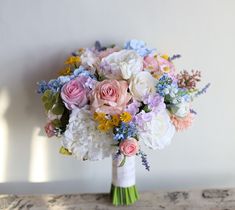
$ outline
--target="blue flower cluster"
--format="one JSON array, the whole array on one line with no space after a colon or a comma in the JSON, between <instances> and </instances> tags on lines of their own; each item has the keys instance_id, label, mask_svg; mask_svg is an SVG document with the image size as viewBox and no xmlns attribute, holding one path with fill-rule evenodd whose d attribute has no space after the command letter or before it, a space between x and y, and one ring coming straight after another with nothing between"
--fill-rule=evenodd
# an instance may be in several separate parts
<instances>
[{"instance_id":1,"label":"blue flower cluster","mask_svg":"<svg viewBox=\"0 0 235 210\"><path fill-rule=\"evenodd\" d=\"M51 90L56 93L57 92L59 92L63 85L68 82L72 80L77 77L82 75L83 76L89 77L95 80L97 80L95 76L90 72L82 67L81 65L79 68L74 70L72 75L64 76L60 76L56 79L53 79L48 82L48 83L45 81L44 80L37 83L38 87L37 91L39 94L43 94L46 90Z\"/></svg>"},{"instance_id":2,"label":"blue flower cluster","mask_svg":"<svg viewBox=\"0 0 235 210\"><path fill-rule=\"evenodd\" d=\"M159 80L159 81L156 86L157 92L160 96L164 97L165 102L167 103L176 104L180 103L184 101L190 101L190 96L187 90L182 88L179 88L177 82L173 81L167 74L164 74Z\"/></svg>"},{"instance_id":3,"label":"blue flower cluster","mask_svg":"<svg viewBox=\"0 0 235 210\"><path fill-rule=\"evenodd\" d=\"M163 74L159 80L156 86L157 92L160 96L164 97L165 95L169 93L170 92L168 92L172 85L172 80L167 74Z\"/></svg>"},{"instance_id":4,"label":"blue flower cluster","mask_svg":"<svg viewBox=\"0 0 235 210\"><path fill-rule=\"evenodd\" d=\"M144 41L136 40L131 40L127 42L126 42L124 46L125 49L134 50L138 54L143 57L144 57L150 54L154 51L156 50L154 49L150 49L147 47L145 42Z\"/></svg>"},{"instance_id":5,"label":"blue flower cluster","mask_svg":"<svg viewBox=\"0 0 235 210\"><path fill-rule=\"evenodd\" d=\"M121 141L131 137L135 137L137 135L137 131L136 126L135 124L131 122L132 123L126 123L122 122L119 126L114 128L114 137L113 137L115 141Z\"/></svg>"}]
</instances>

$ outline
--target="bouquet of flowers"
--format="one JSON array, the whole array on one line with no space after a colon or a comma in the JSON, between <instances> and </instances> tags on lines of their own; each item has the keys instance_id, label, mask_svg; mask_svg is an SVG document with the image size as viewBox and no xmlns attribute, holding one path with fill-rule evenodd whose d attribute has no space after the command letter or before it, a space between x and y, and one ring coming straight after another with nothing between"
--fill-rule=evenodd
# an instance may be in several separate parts
<instances>
[{"instance_id":1,"label":"bouquet of flowers","mask_svg":"<svg viewBox=\"0 0 235 210\"><path fill-rule=\"evenodd\" d=\"M162 54L153 49L146 46L145 42L136 40L130 40L122 47L114 45L104 47L97 41L93 47L79 49L66 59L64 69L60 71L58 77L48 82L44 81L38 82L38 92L41 96L42 102L46 112L48 121L44 129L49 137L61 137L61 143L60 154L71 155L82 160L100 160L107 157L112 156L112 184L111 189L112 201L114 205L126 205L134 203L139 198L135 183L135 157L139 156L145 169L150 170L150 166L147 160L147 156L142 149L144 145L151 149L162 149L169 145L176 131L182 131L190 126L196 114L192 107L192 101L198 96L205 93L210 84L201 89L197 89L197 84L200 80L201 75L199 71L184 71L177 73L173 61L181 56Z\"/></svg>"}]
</instances>

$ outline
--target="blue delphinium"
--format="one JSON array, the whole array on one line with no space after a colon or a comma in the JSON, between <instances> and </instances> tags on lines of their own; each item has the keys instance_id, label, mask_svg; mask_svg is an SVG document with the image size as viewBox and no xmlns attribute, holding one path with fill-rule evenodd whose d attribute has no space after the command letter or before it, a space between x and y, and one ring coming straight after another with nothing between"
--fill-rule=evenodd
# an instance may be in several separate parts
<instances>
[{"instance_id":1,"label":"blue delphinium","mask_svg":"<svg viewBox=\"0 0 235 210\"><path fill-rule=\"evenodd\" d=\"M134 40L130 40L125 43L124 48L129 50L133 50L137 52L140 56L144 57L150 54L154 51L155 51L154 49L150 49L147 47L145 42L140 40L138 40L132 39Z\"/></svg>"},{"instance_id":2,"label":"blue delphinium","mask_svg":"<svg viewBox=\"0 0 235 210\"><path fill-rule=\"evenodd\" d=\"M122 141L126 139L131 137L135 137L137 133L136 125L135 124L131 122L132 123L126 123L122 122L119 126L114 128L114 137L113 137L115 141Z\"/></svg>"},{"instance_id":3,"label":"blue delphinium","mask_svg":"<svg viewBox=\"0 0 235 210\"><path fill-rule=\"evenodd\" d=\"M164 74L159 80L159 81L156 86L157 92L157 93L163 97L164 97L164 101L167 103L173 104L177 104L183 102L192 100L191 99L191 98L187 90L188 89L180 88L179 89L177 82L173 81L167 74Z\"/></svg>"},{"instance_id":4,"label":"blue delphinium","mask_svg":"<svg viewBox=\"0 0 235 210\"><path fill-rule=\"evenodd\" d=\"M163 97L167 94L168 94L169 90L171 87L172 83L172 79L170 77L169 78L167 74L163 74L159 80L156 86L157 92L158 94L159 92L159 95Z\"/></svg>"}]
</instances>

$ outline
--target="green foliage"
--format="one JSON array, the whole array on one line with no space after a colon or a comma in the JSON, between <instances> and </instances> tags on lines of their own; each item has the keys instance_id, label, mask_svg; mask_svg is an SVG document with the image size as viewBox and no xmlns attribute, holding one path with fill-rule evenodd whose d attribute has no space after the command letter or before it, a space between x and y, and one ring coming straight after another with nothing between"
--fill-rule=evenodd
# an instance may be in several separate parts
<instances>
[{"instance_id":1,"label":"green foliage","mask_svg":"<svg viewBox=\"0 0 235 210\"><path fill-rule=\"evenodd\" d=\"M56 119L52 121L52 124L55 126L53 127L59 128L63 125L62 124L60 120L58 119Z\"/></svg>"},{"instance_id":2,"label":"green foliage","mask_svg":"<svg viewBox=\"0 0 235 210\"><path fill-rule=\"evenodd\" d=\"M59 93L54 93L50 90L46 90L42 96L41 99L45 109L47 112L50 111L54 114L57 115L62 115L64 112L65 108Z\"/></svg>"}]
</instances>

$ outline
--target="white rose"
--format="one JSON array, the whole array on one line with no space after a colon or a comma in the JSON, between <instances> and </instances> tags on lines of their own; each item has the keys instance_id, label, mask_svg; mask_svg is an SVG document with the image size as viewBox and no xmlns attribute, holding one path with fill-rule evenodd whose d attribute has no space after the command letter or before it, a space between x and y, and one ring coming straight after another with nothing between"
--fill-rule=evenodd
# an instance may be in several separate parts
<instances>
[{"instance_id":1,"label":"white rose","mask_svg":"<svg viewBox=\"0 0 235 210\"><path fill-rule=\"evenodd\" d=\"M141 101L147 95L154 93L156 93L156 85L157 81L149 72L145 71L141 71L132 78L130 82L129 88L131 93L135 99Z\"/></svg>"},{"instance_id":2,"label":"white rose","mask_svg":"<svg viewBox=\"0 0 235 210\"><path fill-rule=\"evenodd\" d=\"M134 75L139 72L143 69L143 58L138 55L135 51L129 50L122 50L118 52L115 52L102 59L101 64L102 69L103 67L103 75L110 79L129 79Z\"/></svg>"},{"instance_id":3,"label":"white rose","mask_svg":"<svg viewBox=\"0 0 235 210\"><path fill-rule=\"evenodd\" d=\"M176 105L172 105L170 109L173 114L177 116L182 118L187 116L189 114L190 110L190 103L186 102L181 102L183 103L180 103Z\"/></svg>"},{"instance_id":4,"label":"white rose","mask_svg":"<svg viewBox=\"0 0 235 210\"><path fill-rule=\"evenodd\" d=\"M163 148L171 143L171 140L175 132L175 128L171 122L170 118L166 110L165 110L152 117L152 121L146 122L145 121L144 129L142 128L138 128L138 136L139 140L144 142L146 146L147 146L152 149L163 149Z\"/></svg>"}]
</instances>

